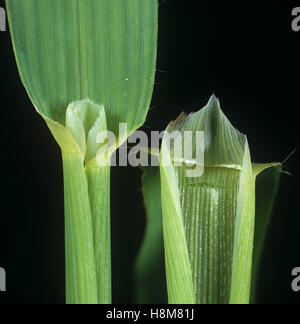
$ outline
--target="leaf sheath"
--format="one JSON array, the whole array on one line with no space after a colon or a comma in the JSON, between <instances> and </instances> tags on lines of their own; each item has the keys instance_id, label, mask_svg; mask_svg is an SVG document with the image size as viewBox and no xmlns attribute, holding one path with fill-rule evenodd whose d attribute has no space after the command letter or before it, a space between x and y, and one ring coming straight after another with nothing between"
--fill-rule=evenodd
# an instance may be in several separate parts
<instances>
[{"instance_id":1,"label":"leaf sheath","mask_svg":"<svg viewBox=\"0 0 300 324\"><path fill-rule=\"evenodd\" d=\"M110 216L110 166L99 167L95 166L93 167L88 167L86 170L89 188L89 194L91 211L93 228L93 236L95 255L96 271L98 286L98 298L99 304L111 304L112 300L111 291L111 239Z\"/></svg>"},{"instance_id":2,"label":"leaf sheath","mask_svg":"<svg viewBox=\"0 0 300 324\"><path fill-rule=\"evenodd\" d=\"M96 272L93 237L92 220L89 200L88 187L85 171L81 155L63 155L64 178L65 192L65 238L66 242L65 246L66 252L66 300L67 304L98 304L98 298Z\"/></svg>"}]
</instances>

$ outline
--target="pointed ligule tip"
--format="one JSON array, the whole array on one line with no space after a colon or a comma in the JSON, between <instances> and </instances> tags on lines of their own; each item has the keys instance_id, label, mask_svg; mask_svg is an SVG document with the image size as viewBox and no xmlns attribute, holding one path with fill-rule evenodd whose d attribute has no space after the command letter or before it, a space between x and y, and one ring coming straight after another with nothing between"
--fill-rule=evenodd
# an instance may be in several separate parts
<instances>
[{"instance_id":1,"label":"pointed ligule tip","mask_svg":"<svg viewBox=\"0 0 300 324\"><path fill-rule=\"evenodd\" d=\"M204 108L203 110L206 117L205 118L205 131L210 133L211 136L215 136L217 132L226 118L224 114L221 109L220 102L215 95L212 95L208 102L208 103Z\"/></svg>"},{"instance_id":2,"label":"pointed ligule tip","mask_svg":"<svg viewBox=\"0 0 300 324\"><path fill-rule=\"evenodd\" d=\"M228 127L239 135L241 135L246 136L243 134L233 126L231 122L226 115L222 109L221 106L219 99L214 95L212 95L207 105L204 109L206 109L207 115L207 121L210 125L211 127L211 122L216 128L217 126L221 127L222 125Z\"/></svg>"},{"instance_id":3,"label":"pointed ligule tip","mask_svg":"<svg viewBox=\"0 0 300 324\"><path fill-rule=\"evenodd\" d=\"M205 135L206 159L206 165L242 165L244 156L244 152L246 148L247 141L246 137L237 130L223 112L221 108L220 102L217 97L213 95L203 110L203 128Z\"/></svg>"},{"instance_id":4,"label":"pointed ligule tip","mask_svg":"<svg viewBox=\"0 0 300 324\"><path fill-rule=\"evenodd\" d=\"M219 120L219 121L224 119L224 118L229 122L221 108L221 105L219 99L213 94L210 98L206 107L205 107L207 110L209 118L215 119Z\"/></svg>"},{"instance_id":5,"label":"pointed ligule tip","mask_svg":"<svg viewBox=\"0 0 300 324\"><path fill-rule=\"evenodd\" d=\"M215 110L221 110L220 103L219 99L217 98L215 94L213 94L210 98L207 105L208 109Z\"/></svg>"}]
</instances>

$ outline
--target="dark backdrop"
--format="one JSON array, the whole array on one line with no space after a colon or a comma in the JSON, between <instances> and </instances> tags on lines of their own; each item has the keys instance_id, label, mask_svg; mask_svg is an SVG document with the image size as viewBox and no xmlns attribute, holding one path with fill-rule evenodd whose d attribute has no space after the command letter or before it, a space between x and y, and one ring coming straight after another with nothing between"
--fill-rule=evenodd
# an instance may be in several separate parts
<instances>
[{"instance_id":1,"label":"dark backdrop","mask_svg":"<svg viewBox=\"0 0 300 324\"><path fill-rule=\"evenodd\" d=\"M297 112L299 108L299 82L300 34L291 30L291 11L299 2L267 0L261 1L165 0L160 3L158 67L154 96L145 129L163 130L171 119L175 118L183 111L190 112L200 109L214 92L219 97L224 111L237 128L248 135L253 159L257 162L283 161L296 146L296 136ZM1 32L0 37L0 111L1 170L0 264L7 272L7 293L0 293L0 303L64 303L64 250L62 166L59 149L41 118L35 112L19 79L8 32ZM296 153L287 163L285 169L290 171L294 176L283 175L273 218L268 237L260 279L258 303L296 303L300 301L300 295L291 291L291 270L300 265L299 236L300 217L296 209ZM133 263L143 236L145 217L143 208L139 170L130 168L112 168L112 188L113 290L115 303L133 303L134 291ZM4 1L0 0L0 6L4 7Z\"/></svg>"}]
</instances>

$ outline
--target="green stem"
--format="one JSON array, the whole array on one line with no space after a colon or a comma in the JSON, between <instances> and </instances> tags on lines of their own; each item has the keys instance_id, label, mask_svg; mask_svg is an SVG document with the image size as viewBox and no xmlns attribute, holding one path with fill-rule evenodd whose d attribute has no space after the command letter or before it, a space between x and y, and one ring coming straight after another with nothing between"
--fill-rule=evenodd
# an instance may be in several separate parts
<instances>
[{"instance_id":1,"label":"green stem","mask_svg":"<svg viewBox=\"0 0 300 324\"><path fill-rule=\"evenodd\" d=\"M92 223L90 206L89 202L88 187L85 171L81 154L63 154L64 177L65 195L65 228L66 250L66 300L67 304L98 304L97 287L96 272L94 252Z\"/></svg>"},{"instance_id":2,"label":"green stem","mask_svg":"<svg viewBox=\"0 0 300 324\"><path fill-rule=\"evenodd\" d=\"M111 304L112 300L111 293L111 245L110 212L110 165L101 167L97 165L87 167L86 172L89 185L89 190L91 211L93 226L94 243L96 266L96 271L98 286L98 294L99 298L98 302L101 304Z\"/></svg>"}]
</instances>

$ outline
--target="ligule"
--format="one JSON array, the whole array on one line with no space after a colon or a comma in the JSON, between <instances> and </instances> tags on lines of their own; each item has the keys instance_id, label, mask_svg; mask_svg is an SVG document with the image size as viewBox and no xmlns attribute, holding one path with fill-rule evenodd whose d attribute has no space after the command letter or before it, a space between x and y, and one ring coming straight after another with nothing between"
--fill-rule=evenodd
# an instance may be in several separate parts
<instances>
[{"instance_id":1,"label":"ligule","mask_svg":"<svg viewBox=\"0 0 300 324\"><path fill-rule=\"evenodd\" d=\"M257 168L253 169L247 139L233 127L220 109L219 101L213 96L206 107L196 113L182 117L170 125L167 131L190 131L195 132L204 131L204 168L203 175L198 177L188 177L187 172L190 168L187 162L180 166L176 165L174 155L177 151L176 144L170 147L162 144L162 154L169 154L172 166L164 166L161 159L162 202L166 261L166 269L169 299L170 303L224 304L233 303L249 303L251 283L255 219L255 181L258 174ZM260 171L266 168L279 166L277 163L263 166Z\"/></svg>"}]
</instances>

